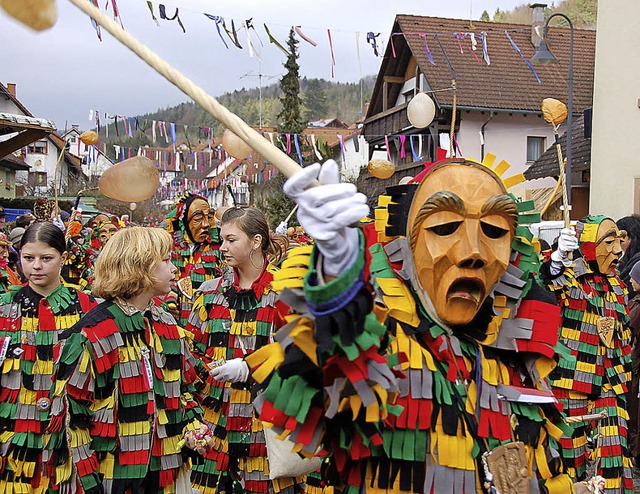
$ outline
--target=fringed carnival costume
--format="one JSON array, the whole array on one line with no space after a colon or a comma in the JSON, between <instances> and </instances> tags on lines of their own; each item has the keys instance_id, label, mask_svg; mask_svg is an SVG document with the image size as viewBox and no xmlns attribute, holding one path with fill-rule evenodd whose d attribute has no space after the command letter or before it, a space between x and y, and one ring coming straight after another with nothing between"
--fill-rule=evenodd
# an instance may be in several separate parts
<instances>
[{"instance_id":1,"label":"fringed carnival costume","mask_svg":"<svg viewBox=\"0 0 640 494\"><path fill-rule=\"evenodd\" d=\"M288 323L275 334L276 342L246 358L253 370L253 379L269 384L255 404L261 420L272 424L278 433L285 432L307 456L321 448L332 455L323 467L324 479L345 494L404 492L435 494L453 494L482 492L531 493L573 493L573 483L562 470L558 441L565 425L545 378L555 365L559 310L547 292L536 284L532 276L538 267L538 253L527 228L518 224L518 214L532 209L532 202L516 204L505 192L514 179L500 181L499 177L509 165L502 161L493 173L489 157L482 165L468 160L449 160L414 178L413 184L390 187L379 199L375 223L360 232L360 251L356 261L338 277L322 285L318 250L314 250L303 283L298 268L278 274L273 286L303 288L304 299L282 294L299 313L306 303L307 312L285 316ZM465 243L474 235L502 242L503 267L492 282L487 279L485 300L477 293L480 285L463 277L452 282L443 271L435 275L435 292L429 293L417 263L433 243L419 240L431 230L444 237L459 235L458 241L447 249L467 257L454 267L463 275L471 259L482 272L477 249ZM446 304L477 303L467 324L445 325L437 300L446 300ZM444 186L456 181L455 192L420 192L431 178L463 170L463 174L443 180ZM428 219L416 219L412 203L428 205ZM534 214L520 214L520 222L535 221ZM493 202L494 194L511 205L503 207ZM485 196L477 179L491 184ZM508 221L502 210L510 210Z\"/></svg>"},{"instance_id":2,"label":"fringed carnival costume","mask_svg":"<svg viewBox=\"0 0 640 494\"><path fill-rule=\"evenodd\" d=\"M43 448L51 418L51 378L54 372L54 364L58 357L60 334L74 325L82 315L96 305L90 296L78 291L69 285L62 284L46 297L41 296L28 286L15 286L0 297L0 452L1 456L0 493L41 493L47 491L51 479L41 471L47 455Z\"/></svg>"},{"instance_id":3,"label":"fringed carnival costume","mask_svg":"<svg viewBox=\"0 0 640 494\"><path fill-rule=\"evenodd\" d=\"M629 454L626 399L627 385L631 380L631 333L627 308L627 290L614 269L620 255L619 232L612 219L601 216L588 216L577 223L576 231L580 245L581 256L574 259L573 264L553 276L548 262L541 268L541 277L556 296L562 310L561 341L570 349L571 357L561 359L550 377L554 392L564 406L565 413L569 416L596 414L606 411L608 416L597 423L576 424L574 435L561 438L563 456L572 476L581 481L586 476L587 436L592 433L599 433L592 456L597 462L597 474L605 478L605 493L633 493L632 464ZM606 245L618 242L617 252Z\"/></svg>"},{"instance_id":4,"label":"fringed carnival costume","mask_svg":"<svg viewBox=\"0 0 640 494\"><path fill-rule=\"evenodd\" d=\"M101 492L114 494L143 492L174 493L177 476L187 474L187 464L181 452L181 441L185 430L198 430L200 411L192 396L193 382L197 377L192 357L183 330L177 327L173 316L151 304L144 313L124 301L117 299L102 303L82 319L65 342L56 376L50 448L53 453L47 467L61 486L60 492Z\"/></svg>"},{"instance_id":5,"label":"fringed carnival costume","mask_svg":"<svg viewBox=\"0 0 640 494\"><path fill-rule=\"evenodd\" d=\"M274 333L284 322L280 313L284 309L276 307L277 293L271 285L276 268L266 261L262 272L250 289L240 289L235 270L229 266L222 277L204 283L197 294L187 329L194 335L194 354L201 359L203 365L202 374L206 382L196 395L203 409L203 418L213 431L215 446L206 451L202 457L195 458L192 470L192 485L204 494L214 494L220 492L233 492L234 479L242 479L244 493L288 493L301 492L300 479L291 478L269 479L269 470L262 424L255 416L252 403L252 392L256 385L255 381L232 383L219 381L208 375L207 368L217 363L249 355L272 342Z\"/></svg>"},{"instance_id":6,"label":"fringed carnival costume","mask_svg":"<svg viewBox=\"0 0 640 494\"><path fill-rule=\"evenodd\" d=\"M206 234L191 231L189 213L195 201L207 201L202 197L189 193L178 200L175 208L166 216L167 230L173 237L172 261L178 270L176 283L170 294L166 298L167 305L175 316L180 326L185 328L191 311L195 292L203 282L216 278L221 274L221 262L219 252L219 231L212 223Z\"/></svg>"}]
</instances>

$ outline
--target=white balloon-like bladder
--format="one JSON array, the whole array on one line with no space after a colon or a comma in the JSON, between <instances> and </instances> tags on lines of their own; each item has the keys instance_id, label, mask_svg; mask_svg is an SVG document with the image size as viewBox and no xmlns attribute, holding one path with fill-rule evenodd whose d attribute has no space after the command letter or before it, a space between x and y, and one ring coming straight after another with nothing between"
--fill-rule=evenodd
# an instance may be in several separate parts
<instances>
[{"instance_id":1,"label":"white balloon-like bladder","mask_svg":"<svg viewBox=\"0 0 640 494\"><path fill-rule=\"evenodd\" d=\"M407 106L407 116L410 123L417 128L424 128L430 125L434 118L436 109L433 101L427 94L420 92L414 96Z\"/></svg>"}]
</instances>

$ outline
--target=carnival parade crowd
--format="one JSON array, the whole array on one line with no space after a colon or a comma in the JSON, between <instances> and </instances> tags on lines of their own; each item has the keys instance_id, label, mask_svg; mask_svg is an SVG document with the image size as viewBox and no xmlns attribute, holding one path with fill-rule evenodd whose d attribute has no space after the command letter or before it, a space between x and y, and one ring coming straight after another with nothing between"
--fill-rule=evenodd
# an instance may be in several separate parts
<instances>
[{"instance_id":1,"label":"carnival parade crowd","mask_svg":"<svg viewBox=\"0 0 640 494\"><path fill-rule=\"evenodd\" d=\"M297 203L298 230L282 224L273 232L263 212L253 207L214 207L203 197L189 193L178 200L161 227L137 226L104 212L83 224L75 214L63 219L53 201L41 201L10 230L0 215L0 379L0 493L384 493L633 493L633 468L640 463L640 406L640 215L617 220L593 214L562 230L554 245L544 249L521 220L527 213L491 168L467 159L451 159L427 166L421 174L386 190L373 214L354 184L341 183L335 161L307 166L285 183L283 191Z\"/></svg>"}]
</instances>

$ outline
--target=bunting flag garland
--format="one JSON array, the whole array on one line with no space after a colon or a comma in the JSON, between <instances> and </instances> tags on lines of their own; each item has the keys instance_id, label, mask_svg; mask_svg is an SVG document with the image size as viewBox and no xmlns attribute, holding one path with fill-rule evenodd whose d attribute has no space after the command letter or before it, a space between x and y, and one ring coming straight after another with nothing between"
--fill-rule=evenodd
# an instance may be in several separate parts
<instances>
[{"instance_id":1,"label":"bunting flag garland","mask_svg":"<svg viewBox=\"0 0 640 494\"><path fill-rule=\"evenodd\" d=\"M218 34L221 40L225 46L225 48L229 49L229 48L221 32L220 27L223 21L222 17L204 13L205 16L210 19L214 21L215 23Z\"/></svg>"},{"instance_id":2,"label":"bunting flag garland","mask_svg":"<svg viewBox=\"0 0 640 494\"><path fill-rule=\"evenodd\" d=\"M482 41L483 57L487 65L490 65L490 60L488 52L487 41L487 33L483 31L482 34Z\"/></svg>"},{"instance_id":3,"label":"bunting flag garland","mask_svg":"<svg viewBox=\"0 0 640 494\"><path fill-rule=\"evenodd\" d=\"M236 47L240 49L243 49L239 42L237 33L233 18L231 21L231 32L226 26L225 21L226 20L222 19L222 26L229 38Z\"/></svg>"},{"instance_id":4,"label":"bunting flag garland","mask_svg":"<svg viewBox=\"0 0 640 494\"><path fill-rule=\"evenodd\" d=\"M367 43L371 45L373 52L376 57L379 57L380 55L378 51L377 38L381 33L374 34L373 32L368 32L367 35Z\"/></svg>"},{"instance_id":5,"label":"bunting flag garland","mask_svg":"<svg viewBox=\"0 0 640 494\"><path fill-rule=\"evenodd\" d=\"M289 58L290 54L288 50L279 42L273 37L266 23L263 24L263 25L269 39L270 43L274 44Z\"/></svg>"},{"instance_id":6,"label":"bunting flag garland","mask_svg":"<svg viewBox=\"0 0 640 494\"><path fill-rule=\"evenodd\" d=\"M426 35L427 34L424 33L420 34L421 39L422 38L424 45L427 58L430 64L435 65L435 60L434 62L433 56L427 42Z\"/></svg>"},{"instance_id":7,"label":"bunting flag garland","mask_svg":"<svg viewBox=\"0 0 640 494\"><path fill-rule=\"evenodd\" d=\"M245 30L246 34L247 42L249 49L250 56L253 58L254 54L258 60L261 60L261 56L259 50L257 50L252 41L251 35L250 34L250 30L253 30L260 43L260 46L264 46L257 32L252 24L252 18L251 18L244 21Z\"/></svg>"},{"instance_id":8,"label":"bunting flag garland","mask_svg":"<svg viewBox=\"0 0 640 494\"><path fill-rule=\"evenodd\" d=\"M331 33L330 29L327 29L328 36L330 49L331 57L331 75L333 79L335 75L334 72L334 68L336 64L335 59L332 41Z\"/></svg>"},{"instance_id":9,"label":"bunting flag garland","mask_svg":"<svg viewBox=\"0 0 640 494\"><path fill-rule=\"evenodd\" d=\"M147 5L150 12L152 19L156 24L159 28L160 26L160 24L154 13L153 9L153 5L151 1L149 0L147 2Z\"/></svg>"},{"instance_id":10,"label":"bunting flag garland","mask_svg":"<svg viewBox=\"0 0 640 494\"><path fill-rule=\"evenodd\" d=\"M298 137L298 134L294 134L294 142L296 150L300 165L302 166L303 164L303 159L302 154L300 148Z\"/></svg>"},{"instance_id":11,"label":"bunting flag garland","mask_svg":"<svg viewBox=\"0 0 640 494\"><path fill-rule=\"evenodd\" d=\"M92 18L91 17L91 22L96 32L98 38L101 43L102 41L101 28L99 24ZM87 0L91 3L97 8L99 8L98 1L99 0Z\"/></svg>"},{"instance_id":12,"label":"bunting flag garland","mask_svg":"<svg viewBox=\"0 0 640 494\"><path fill-rule=\"evenodd\" d=\"M186 30L180 18L179 13L179 8L176 7L176 10L173 16L174 17L168 17L166 14L166 9L164 5L165 4L160 4L159 7L160 18L164 20L172 21L177 20L178 23L184 34L185 32L186 34Z\"/></svg>"},{"instance_id":13,"label":"bunting flag garland","mask_svg":"<svg viewBox=\"0 0 640 494\"><path fill-rule=\"evenodd\" d=\"M534 69L532 65L522 53L520 49L513 39L512 38L507 30L504 31L509 40L516 51L527 65L539 84L541 81L539 77Z\"/></svg>"},{"instance_id":14,"label":"bunting flag garland","mask_svg":"<svg viewBox=\"0 0 640 494\"><path fill-rule=\"evenodd\" d=\"M294 30L295 30L299 37L314 47L318 46L317 45L317 43L312 39L304 34L301 29L301 26L295 26Z\"/></svg>"},{"instance_id":15,"label":"bunting flag garland","mask_svg":"<svg viewBox=\"0 0 640 494\"><path fill-rule=\"evenodd\" d=\"M176 140L175 123L170 123L170 129L171 135L174 151L175 153L176 148L176 144L177 144Z\"/></svg>"}]
</instances>

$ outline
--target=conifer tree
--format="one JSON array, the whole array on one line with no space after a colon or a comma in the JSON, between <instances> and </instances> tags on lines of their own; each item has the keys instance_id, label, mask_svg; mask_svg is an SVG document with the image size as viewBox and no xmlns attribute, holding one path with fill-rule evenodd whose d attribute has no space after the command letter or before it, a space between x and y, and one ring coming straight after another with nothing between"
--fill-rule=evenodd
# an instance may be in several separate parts
<instances>
[{"instance_id":1,"label":"conifer tree","mask_svg":"<svg viewBox=\"0 0 640 494\"><path fill-rule=\"evenodd\" d=\"M302 108L303 102L300 96L299 67L298 61L299 56L298 51L298 41L295 37L295 32L292 26L287 43L289 54L284 65L287 71L280 81L280 85L282 92L280 99L282 109L278 116L280 123L279 128L280 132L295 134L299 134L304 130L305 126L302 116Z\"/></svg>"},{"instance_id":2,"label":"conifer tree","mask_svg":"<svg viewBox=\"0 0 640 494\"><path fill-rule=\"evenodd\" d=\"M305 118L308 122L330 117L327 113L327 98L326 93L319 79L310 79L304 93L305 113Z\"/></svg>"}]
</instances>

